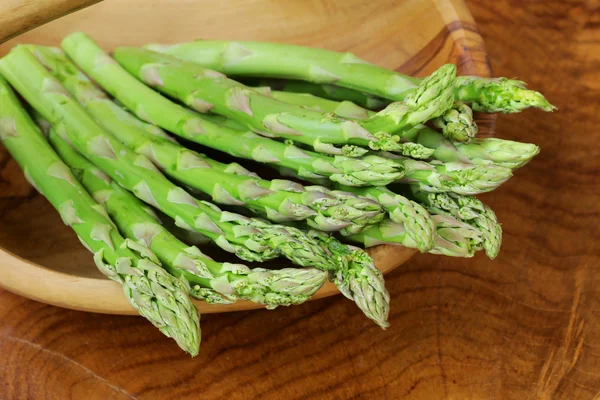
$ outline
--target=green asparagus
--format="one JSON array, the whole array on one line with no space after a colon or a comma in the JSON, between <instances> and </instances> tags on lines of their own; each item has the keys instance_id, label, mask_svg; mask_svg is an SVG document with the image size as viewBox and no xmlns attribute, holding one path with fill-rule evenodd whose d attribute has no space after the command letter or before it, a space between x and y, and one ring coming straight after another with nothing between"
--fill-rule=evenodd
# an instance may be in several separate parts
<instances>
[{"instance_id":1,"label":"green asparagus","mask_svg":"<svg viewBox=\"0 0 600 400\"><path fill-rule=\"evenodd\" d=\"M401 244L406 247L416 248L423 252L431 252L435 254L444 254L459 257L471 257L476 250L485 249L489 257L493 259L499 250L501 238L501 229L492 210L483 205L479 206L482 218L475 218L464 219L435 207L431 207L423 200L414 196L411 189L417 190L424 196L429 195L433 198L440 199L448 195L465 205L464 210L469 203L476 209L478 200L471 196L460 195L450 191L446 192L432 192L430 185L414 184L397 184L390 186L392 190L384 187L349 187L337 184L338 188L371 198L379 202L389 213L390 219L383 221L373 229L368 228L369 236L356 234L350 235L349 239L364 244L370 242L369 235L375 244L383 237L378 227L382 226L397 229L401 226L404 232L402 235L393 235L386 238L388 244ZM453 232L461 236L456 243L461 245L451 245L452 241L442 240ZM443 218L432 218L439 215L452 217L445 230L440 229L447 220ZM465 230L465 223L472 225L472 229ZM430 236L436 224L438 232ZM410 200L402 195L413 198L416 202ZM458 219L460 223L454 221L454 217ZM479 233L472 231L476 229ZM289 174L293 177L299 177Z\"/></svg>"},{"instance_id":2,"label":"green asparagus","mask_svg":"<svg viewBox=\"0 0 600 400\"><path fill-rule=\"evenodd\" d=\"M276 307L302 303L311 297L323 284L327 278L327 273L311 268L300 269L288 268L276 270L269 270L262 268L251 269L241 264L223 263L217 262L205 255L195 246L189 247L177 239L162 226L157 218L146 211L146 207L136 198L113 181L51 130L48 138L52 145L77 178L99 203L103 204L121 232L129 238L149 247L172 275L186 280L190 283L192 296L213 303L231 303L239 299L246 299L265 305L271 309Z\"/></svg>"},{"instance_id":3,"label":"green asparagus","mask_svg":"<svg viewBox=\"0 0 600 400\"><path fill-rule=\"evenodd\" d=\"M403 102L393 103L369 119L359 122L301 108L263 95L219 73L170 56L142 49L121 47L114 51L114 58L132 74L145 83L170 96L178 99L199 112L209 111L232 118L259 133L292 140L311 146L317 151L332 154L341 154L342 150L333 145L354 145L379 150L402 152L407 150L399 143L401 131L440 115L450 108L453 101L452 90L455 74L455 65L445 65L421 83L417 90ZM422 158L429 155L413 154Z\"/></svg>"},{"instance_id":4,"label":"green asparagus","mask_svg":"<svg viewBox=\"0 0 600 400\"><path fill-rule=\"evenodd\" d=\"M204 67L233 76L271 77L303 80L319 84L332 84L400 102L412 94L422 79L412 77L374 65L357 57L351 53L342 53L320 49L275 43L240 41L219 41L199 40L197 41L172 45L150 44L146 48L200 64ZM540 108L545 111L551 111L555 108L538 92L527 90L522 82L504 78L492 79L469 76L456 78L454 89L454 96L456 100L470 103L475 111L514 113L530 107Z\"/></svg>"},{"instance_id":5,"label":"green asparagus","mask_svg":"<svg viewBox=\"0 0 600 400\"><path fill-rule=\"evenodd\" d=\"M418 184L422 190L433 193L444 192L452 192L467 195L473 195L492 191L512 177L512 169L497 165L478 165L456 162L444 162L436 161L426 162L395 155L390 153L381 153L389 158L399 162L405 170L405 176L397 182Z\"/></svg>"},{"instance_id":6,"label":"green asparagus","mask_svg":"<svg viewBox=\"0 0 600 400\"><path fill-rule=\"evenodd\" d=\"M533 157L539 153L539 147L533 144L513 141L496 138L476 138L467 143L452 142L435 130L422 125L417 125L404 133L405 139L419 144L433 150L432 158L444 162L455 162L465 164L494 165L515 169L522 167L530 161ZM290 93L274 91L270 91L270 95L283 101L310 108L316 108L322 112L332 112L348 118L354 118L361 119L374 113L350 102L338 102L320 98L308 94ZM450 127L449 121L453 118L465 122L461 129L471 130L476 125L468 125L471 111L457 104L457 108L450 109L442 118L446 121L437 121L437 125L444 123L446 127ZM458 118L453 112L459 113ZM263 88L263 93L269 93Z\"/></svg>"},{"instance_id":7,"label":"green asparagus","mask_svg":"<svg viewBox=\"0 0 600 400\"><path fill-rule=\"evenodd\" d=\"M455 257L472 257L477 249L478 250L483 239L480 232L470 225L449 216L435 214L431 217L435 225L435 237L433 246L429 251L430 253ZM396 222L390 219L386 219L379 224L368 228L360 233L349 237L350 240L363 244L366 248L381 244L403 245L409 247L413 244L412 239L408 236L405 224Z\"/></svg>"},{"instance_id":8,"label":"green asparagus","mask_svg":"<svg viewBox=\"0 0 600 400\"><path fill-rule=\"evenodd\" d=\"M471 108L463 102L456 101L453 107L442 115L433 120L433 125L441 130L443 135L447 138L454 141L468 143L475 137L478 131L477 125L473 118L473 113Z\"/></svg>"},{"instance_id":9,"label":"green asparagus","mask_svg":"<svg viewBox=\"0 0 600 400\"><path fill-rule=\"evenodd\" d=\"M423 125L419 125L405 132L407 140L413 141L433 150L432 158L444 162L470 163L480 165L494 165L514 169L520 168L526 164L539 153L540 149L536 144L524 143L496 138L488 138L474 139L469 143L452 142L443 137L440 133Z\"/></svg>"},{"instance_id":10,"label":"green asparagus","mask_svg":"<svg viewBox=\"0 0 600 400\"><path fill-rule=\"evenodd\" d=\"M456 98L467 103L471 104L472 109L476 111L494 113L498 112L505 113L517 113L525 109L533 107L541 109L547 112L553 111L557 108L550 104L541 93L527 89L525 82L521 81L503 78L484 78L472 76L464 76L457 80L455 94Z\"/></svg>"},{"instance_id":11,"label":"green asparagus","mask_svg":"<svg viewBox=\"0 0 600 400\"><path fill-rule=\"evenodd\" d=\"M350 101L343 101L339 102L319 97L306 93L297 93L273 90L269 87L253 87L252 89L280 101L299 106L322 113L332 113L348 119L366 119L376 114L367 109L361 107Z\"/></svg>"},{"instance_id":12,"label":"green asparagus","mask_svg":"<svg viewBox=\"0 0 600 400\"><path fill-rule=\"evenodd\" d=\"M481 245L484 249L489 258L494 259L499 253L502 240L502 229L492 209L476 198L471 196L465 196L453 193L429 193L421 191L418 186L411 186L412 196L432 214L451 216L472 226L480 232L483 240Z\"/></svg>"},{"instance_id":13,"label":"green asparagus","mask_svg":"<svg viewBox=\"0 0 600 400\"><path fill-rule=\"evenodd\" d=\"M524 82L502 78L486 78L470 76L458 76L455 83L455 98L459 101L470 103L472 108L477 111L490 113L494 112L509 113L515 113L531 107L539 108L545 111L551 111L555 109L539 92L528 90ZM390 103L390 101L347 88L330 84L319 84L303 81L282 81L261 79L259 83L266 86L270 86L287 92L308 93L328 99L339 101L349 101L371 110L381 109ZM185 55L174 55L184 60L196 61ZM227 71L220 68L211 68L220 71ZM232 76L237 79L242 76ZM159 46L156 51L162 50ZM146 47L153 49L152 45ZM167 55L172 52L166 51ZM198 62L203 66L203 62Z\"/></svg>"},{"instance_id":14,"label":"green asparagus","mask_svg":"<svg viewBox=\"0 0 600 400\"><path fill-rule=\"evenodd\" d=\"M374 267L372 259L363 251L355 247L343 245L333 238L317 231L304 232L295 228L276 225L221 210L212 203L196 200L188 193L165 178L145 156L135 154L97 124L71 96L66 90L34 57L25 46L17 46L0 61L0 71L30 104L35 109L54 126L58 134L69 141L74 147L119 184L132 192L143 201L159 209L178 221L180 225L200 232L213 240L217 245L247 261L263 261L282 255L301 266L313 266L330 272L330 277L338 286L343 294L354 300L367 316L383 327L387 326L387 317L389 310L389 295L384 286L382 274Z\"/></svg>"},{"instance_id":15,"label":"green asparagus","mask_svg":"<svg viewBox=\"0 0 600 400\"><path fill-rule=\"evenodd\" d=\"M453 217L449 216L432 213L432 218L436 224L436 231L437 235L434 247L430 252L434 254L456 257L470 258L474 255L476 251L480 249L483 238L480 231L469 225Z\"/></svg>"},{"instance_id":16,"label":"green asparagus","mask_svg":"<svg viewBox=\"0 0 600 400\"><path fill-rule=\"evenodd\" d=\"M306 219L311 227L324 231L340 231L344 234L357 233L367 225L380 222L386 214L379 204L366 198L340 191L332 191L320 186L304 186L290 181L280 180L266 181L253 176L238 164L224 164L187 149L163 137L156 135L156 127L141 121L114 103L69 61L59 50L37 46L32 48L34 54L84 107L96 121L131 149L148 157L164 173L188 186L212 196L213 202L238 205L243 204L277 222ZM223 189L234 198L221 196Z\"/></svg>"},{"instance_id":17,"label":"green asparagus","mask_svg":"<svg viewBox=\"0 0 600 400\"><path fill-rule=\"evenodd\" d=\"M246 83L252 86L268 86L279 91L295 93L304 93L311 94L318 97L342 102L348 101L370 110L379 110L388 105L390 101L350 89L329 84L315 84L310 82L293 80L260 79Z\"/></svg>"},{"instance_id":18,"label":"green asparagus","mask_svg":"<svg viewBox=\"0 0 600 400\"><path fill-rule=\"evenodd\" d=\"M84 246L94 253L94 260L99 270L109 278L121 284L127 298L132 306L166 335L176 340L180 347L194 356L199 352L200 335L199 315L188 296L190 288L186 282L170 275L158 265L158 260L146 247L121 237L103 207L94 201L75 179L68 168L50 147L35 124L23 109L4 78L0 77L0 140L21 167L27 179L59 212L64 223L74 230Z\"/></svg>"},{"instance_id":19,"label":"green asparagus","mask_svg":"<svg viewBox=\"0 0 600 400\"><path fill-rule=\"evenodd\" d=\"M425 162L401 156L388 152L380 153L387 158L394 160L404 172L404 176L397 181L409 183L420 183L424 189L434 192L442 192L451 191L461 194L477 194L490 191L498 187L512 176L512 172L510 168L500 165L475 165L469 160L462 162L449 161L444 163L437 161ZM370 112L349 102L338 103L334 101L318 98L309 94L302 94L273 91L263 88L257 88L262 92L273 97L295 104L306 107L317 107L331 112L342 113L348 117L350 113L356 117ZM409 131L411 138L415 137L416 128ZM433 134L441 136L438 132L427 128ZM481 140L484 147L490 140ZM451 146L453 145L442 137L440 138ZM469 146L477 150L477 145ZM462 108L459 103L458 109ZM424 144L429 146L429 142Z\"/></svg>"},{"instance_id":20,"label":"green asparagus","mask_svg":"<svg viewBox=\"0 0 600 400\"><path fill-rule=\"evenodd\" d=\"M200 40L192 42L173 45L150 44L145 48L170 54L182 59L198 63L208 68L234 76L247 76L297 79L320 84L332 84L385 98L402 100L418 86L420 79L401 75L369 63L350 53L340 53L326 50L274 43L241 41L216 41Z\"/></svg>"},{"instance_id":21,"label":"green asparagus","mask_svg":"<svg viewBox=\"0 0 600 400\"><path fill-rule=\"evenodd\" d=\"M395 181L406 183L418 183L423 189L432 192L453 192L468 195L479 194L493 190L513 176L510 168L502 165L488 164L482 165L473 163L468 159L464 162L452 161L442 162L435 160L428 162L413 159L382 151L381 155L396 163L398 170L404 171L403 176ZM292 171L278 169L283 175L303 179L308 179ZM311 181L327 186L328 184L317 178L312 177ZM291 93L285 93L295 96L294 101L301 100L305 96ZM346 186L366 186L352 184ZM490 142L485 140L481 142L486 144ZM230 120L229 124L234 126ZM436 131L430 130L438 135Z\"/></svg>"},{"instance_id":22,"label":"green asparagus","mask_svg":"<svg viewBox=\"0 0 600 400\"><path fill-rule=\"evenodd\" d=\"M181 137L235 156L291 169L304 178L311 179L326 178L350 186L386 185L402 177L403 173L401 166L390 160L376 156L369 156L358 159L341 156L329 156L319 153L303 150L290 143L285 144L259 136L252 132L245 132L212 122L207 119L208 115L201 115L175 104L147 87L134 78L115 62L85 34L76 33L64 38L62 45L67 55L87 74L115 98L123 104L139 118L159 126Z\"/></svg>"},{"instance_id":23,"label":"green asparagus","mask_svg":"<svg viewBox=\"0 0 600 400\"><path fill-rule=\"evenodd\" d=\"M394 193L384 187L374 187L362 188L339 186L342 190L350 191L359 195L368 197L378 202L388 211L391 222L386 222L382 223L382 227L399 224L403 226L404 231L401 244L407 247L416 248L422 252L426 252L432 249L434 245L435 231L435 225L429 214L421 205L410 200L405 197ZM368 228L370 232L376 232L378 228L370 229ZM385 227L378 230L385 232ZM350 237L352 239L358 237L354 235Z\"/></svg>"},{"instance_id":24,"label":"green asparagus","mask_svg":"<svg viewBox=\"0 0 600 400\"><path fill-rule=\"evenodd\" d=\"M306 93L297 93L281 91L275 91L268 87L256 87L253 89L281 101L300 106L324 113L332 113L346 118L363 120L372 116L376 113L359 106L350 101L344 101L338 102L331 100L322 98ZM433 124L437 127L441 129L443 135L452 140L463 142L468 142L477 135L478 128L473 116L471 108L462 102L456 101L453 107L437 118L433 119Z\"/></svg>"}]
</instances>

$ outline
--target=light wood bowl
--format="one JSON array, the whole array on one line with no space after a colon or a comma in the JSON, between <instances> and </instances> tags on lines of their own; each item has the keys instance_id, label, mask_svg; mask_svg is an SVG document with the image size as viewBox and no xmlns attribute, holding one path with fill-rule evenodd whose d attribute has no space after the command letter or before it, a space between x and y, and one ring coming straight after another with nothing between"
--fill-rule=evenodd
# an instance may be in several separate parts
<instances>
[{"instance_id":1,"label":"light wood bowl","mask_svg":"<svg viewBox=\"0 0 600 400\"><path fill-rule=\"evenodd\" d=\"M86 31L108 50L120 45L140 45L150 42L176 42L204 38L274 41L352 52L380 66L423 77L446 62L457 63L459 74L491 75L482 40L470 14L461 0L302 0L204 0L175 2L166 0L105 1L24 33L38 25L97 2L88 0L8 0L0 5L0 43L14 36L0 47L0 56L18 43L32 43L58 45L63 37L74 31ZM0 145L0 287L38 301L62 307L93 312L120 314L134 314L119 285L103 277L93 264L91 256L80 244L71 230L62 223L57 213L25 180L21 172L4 148ZM379 269L385 273L397 268L416 252L406 248L386 245L368 249ZM234 311L262 307L253 303L244 301L231 305L210 305L196 302L202 313ZM328 283L313 298L320 298L338 293L335 287ZM488 135L492 129L493 119L481 124Z\"/></svg>"}]
</instances>

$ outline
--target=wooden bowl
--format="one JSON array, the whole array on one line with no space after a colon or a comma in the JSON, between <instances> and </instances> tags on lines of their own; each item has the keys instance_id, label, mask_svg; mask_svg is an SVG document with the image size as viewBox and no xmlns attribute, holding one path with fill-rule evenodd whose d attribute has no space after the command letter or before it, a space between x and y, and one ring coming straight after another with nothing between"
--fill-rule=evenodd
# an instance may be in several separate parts
<instances>
[{"instance_id":1,"label":"wooden bowl","mask_svg":"<svg viewBox=\"0 0 600 400\"><path fill-rule=\"evenodd\" d=\"M32 43L58 45L63 37L73 31L86 31L107 50L120 45L140 45L150 42L175 42L203 38L274 41L352 52L365 59L388 68L419 76L427 75L441 65L448 62L457 64L459 73L491 76L482 40L466 7L461 0L385 0L375 1L353 0L315 0L293 1L267 0L203 0L179 2L164 0L130 0L126 2L107 0L20 35L0 45L0 56L18 43ZM56 211L25 180L21 172L4 148L0 145L0 287L32 299L58 306L86 311L119 314L135 314L122 292L120 285L103 277L93 264L91 254L81 246L73 232L62 223ZM88 0L46 0L41 2L25 1L0 5L0 42L35 26L96 2ZM386 273L408 260L415 252L402 247L385 245L369 249L379 269ZM245 301L230 305L208 305L197 301L200 311L206 313L233 311L262 307L257 304ZM329 282L313 298L319 298L339 293Z\"/></svg>"}]
</instances>

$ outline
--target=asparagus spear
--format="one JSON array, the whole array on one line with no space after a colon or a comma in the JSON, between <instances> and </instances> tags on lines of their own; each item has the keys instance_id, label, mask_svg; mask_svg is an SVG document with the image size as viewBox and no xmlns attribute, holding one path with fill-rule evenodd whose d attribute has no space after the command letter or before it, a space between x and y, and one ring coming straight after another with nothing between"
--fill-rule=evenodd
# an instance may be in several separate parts
<instances>
[{"instance_id":1,"label":"asparagus spear","mask_svg":"<svg viewBox=\"0 0 600 400\"><path fill-rule=\"evenodd\" d=\"M480 231L470 225L460 221L453 217L434 213L433 212L432 217L436 224L436 241L434 247L430 252L434 254L456 257L471 258L476 251L480 249L483 238Z\"/></svg>"},{"instance_id":2,"label":"asparagus spear","mask_svg":"<svg viewBox=\"0 0 600 400\"><path fill-rule=\"evenodd\" d=\"M476 138L467 143L452 142L435 130L422 125L417 125L404 133L405 139L417 143L433 150L432 158L444 162L454 162L466 164L491 165L496 165L513 169L519 168L529 162L533 157L539 153L539 147L533 144L519 142L495 138ZM332 112L348 118L356 118L360 119L373 114L372 112L349 102L337 102L306 94L291 93L271 91L271 96L290 103L310 108L316 108L323 112ZM433 120L436 125L444 124L449 130L452 125L450 121L454 119L466 123L457 129L463 129L467 131L476 129L475 121L471 126L469 120L472 114L469 109L455 103L456 108L449 110L439 121ZM448 136L457 134L449 131Z\"/></svg>"},{"instance_id":3,"label":"asparagus spear","mask_svg":"<svg viewBox=\"0 0 600 400\"><path fill-rule=\"evenodd\" d=\"M332 154L340 154L341 150L332 145L350 145L366 147L373 149L402 152L406 150L399 142L402 134L390 135L441 115L452 106L452 90L456 67L449 64L442 67L423 82L412 95L403 102L393 103L369 119L359 122L308 110L272 99L253 90L214 71L205 69L193 63L182 61L177 58L146 50L122 47L114 50L114 57L121 65L140 80L162 92L176 98L200 112L210 111L233 119L244 124L259 133L292 140L311 146L317 151Z\"/></svg>"},{"instance_id":4,"label":"asparagus spear","mask_svg":"<svg viewBox=\"0 0 600 400\"><path fill-rule=\"evenodd\" d=\"M74 230L83 244L94 253L94 260L99 270L109 278L121 284L127 298L132 306L166 335L176 340L180 347L194 356L199 352L200 335L199 315L188 296L190 288L187 282L171 276L159 266L157 258L145 247L121 237L102 207L94 201L75 179L68 168L52 150L35 124L23 109L4 78L0 77L0 140L22 168L28 181L58 210L64 223Z\"/></svg>"},{"instance_id":5,"label":"asparagus spear","mask_svg":"<svg viewBox=\"0 0 600 400\"><path fill-rule=\"evenodd\" d=\"M188 247L167 231L153 215L147 212L140 201L113 181L59 137L54 130L50 130L49 140L57 152L92 196L105 206L109 214L120 230L129 238L145 245L155 253L169 273L190 282L192 296L213 303L231 303L239 299L244 299L267 305L269 309L282 305L299 304L309 299L323 284L327 277L327 273L311 268L300 269L288 268L277 270L269 270L262 268L251 269L241 264L223 263L217 262L205 255L195 246Z\"/></svg>"},{"instance_id":6,"label":"asparagus spear","mask_svg":"<svg viewBox=\"0 0 600 400\"><path fill-rule=\"evenodd\" d=\"M333 181L352 186L386 185L402 176L402 168L392 161L379 156L369 156L358 159L341 156L330 156L300 149L289 143L285 144L259 136L251 132L245 132L208 121L206 115L200 115L180 106L161 96L135 79L114 61L84 33L74 33L63 40L63 48L67 54L81 69L130 110L139 118L159 126L181 137L235 156L291 169L301 177L310 179L327 178Z\"/></svg>"},{"instance_id":7,"label":"asparagus spear","mask_svg":"<svg viewBox=\"0 0 600 400\"><path fill-rule=\"evenodd\" d=\"M391 101L350 89L329 84L315 84L310 82L293 80L259 79L254 85L268 86L283 92L300 93L304 93L311 94L318 97L341 102L348 101L370 110L379 110L388 105Z\"/></svg>"},{"instance_id":8,"label":"asparagus spear","mask_svg":"<svg viewBox=\"0 0 600 400\"><path fill-rule=\"evenodd\" d=\"M340 116L353 119L366 119L374 115L375 113L357 105L350 101L344 101L338 102L322 98L306 93L297 93L281 91L275 91L268 87L258 87L253 89L278 100L315 110L321 112L331 112ZM437 127L441 129L443 135L452 140L463 142L468 142L475 137L478 131L477 125L473 118L473 114L471 108L462 102L456 101L453 107L437 118L433 119L433 124Z\"/></svg>"},{"instance_id":9,"label":"asparagus spear","mask_svg":"<svg viewBox=\"0 0 600 400\"><path fill-rule=\"evenodd\" d=\"M471 195L492 191L512 177L512 169L497 165L478 165L455 162L444 162L436 161L428 162L420 161L388 153L382 153L386 156L399 162L405 170L405 176L397 182L417 184L423 191L435 193L444 192L452 192L460 194Z\"/></svg>"},{"instance_id":10,"label":"asparagus spear","mask_svg":"<svg viewBox=\"0 0 600 400\"><path fill-rule=\"evenodd\" d=\"M526 82L504 78L493 78L489 79L472 76L464 76L458 79L455 91L456 98L467 103L470 103L473 110L483 112L517 113L525 109L532 107L541 109L547 112L553 111L557 108L550 104L541 93L526 88Z\"/></svg>"},{"instance_id":11,"label":"asparagus spear","mask_svg":"<svg viewBox=\"0 0 600 400\"><path fill-rule=\"evenodd\" d=\"M502 78L486 78L471 76L458 76L455 82L455 98L459 101L471 104L472 108L477 111L490 113L494 112L509 113L515 113L531 107L539 108L545 111L551 111L555 109L539 92L526 89L526 84L521 81ZM327 84L319 84L302 81L287 81L279 82L275 80L261 80L259 84L270 86L287 92L308 93L328 99L339 101L350 101L365 108L373 110L380 109L387 105L390 101L344 87ZM197 61L186 55L173 54L182 60ZM161 47L155 49L151 45L145 47L161 52ZM226 73L227 69L217 68L211 68ZM168 50L164 53L171 54ZM201 66L205 64L200 61ZM233 77L237 78L234 73Z\"/></svg>"},{"instance_id":12,"label":"asparagus spear","mask_svg":"<svg viewBox=\"0 0 600 400\"><path fill-rule=\"evenodd\" d=\"M423 125L419 125L406 132L406 138L434 150L432 157L433 158L442 162L448 162L471 163L481 165L495 165L513 169L520 168L529 162L540 151L539 147L534 144L513 141L496 138L488 138L474 139L469 143L452 142L443 137L440 133Z\"/></svg>"},{"instance_id":13,"label":"asparagus spear","mask_svg":"<svg viewBox=\"0 0 600 400\"><path fill-rule=\"evenodd\" d=\"M145 48L166 53L230 75L298 79L320 84L333 84L386 98L402 100L419 85L420 79L401 75L369 63L350 53L341 53L319 49L275 43L240 41L216 41L200 40L192 42L170 45L150 44Z\"/></svg>"},{"instance_id":14,"label":"asparagus spear","mask_svg":"<svg viewBox=\"0 0 600 400\"><path fill-rule=\"evenodd\" d=\"M500 249L502 238L502 229L492 209L476 198L471 196L465 196L453 193L429 193L421 191L419 187L411 185L412 197L421 203L430 213L438 215L444 215L453 217L472 226L480 232L483 240L481 245L484 249L489 258L494 259L498 254Z\"/></svg>"},{"instance_id":15,"label":"asparagus spear","mask_svg":"<svg viewBox=\"0 0 600 400\"><path fill-rule=\"evenodd\" d=\"M389 310L389 295L384 286L382 274L374 267L372 259L363 251L355 247L344 245L333 238L317 231L304 232L296 228L270 224L266 222L223 211L211 203L196 200L188 193L165 178L146 157L133 153L98 125L94 121L60 84L33 56L26 47L18 46L0 61L0 70L25 99L45 118L54 125L61 137L68 139L74 147L119 184L132 192L143 201L154 206L178 221L180 226L196 230L210 238L222 248L247 261L263 261L282 255L301 266L313 266L330 272L330 277L344 295L355 301L367 316L383 327L387 326L387 317Z\"/></svg>"},{"instance_id":16,"label":"asparagus spear","mask_svg":"<svg viewBox=\"0 0 600 400\"><path fill-rule=\"evenodd\" d=\"M323 113L332 113L345 118L354 119L367 119L376 113L359 106L350 101L343 101L339 102L323 98L318 97L308 93L297 93L273 90L269 87L253 87L254 90L280 101L299 106Z\"/></svg>"},{"instance_id":17,"label":"asparagus spear","mask_svg":"<svg viewBox=\"0 0 600 400\"><path fill-rule=\"evenodd\" d=\"M470 225L460 221L451 216L432 214L432 219L435 225L435 234L433 246L429 251L430 253L455 257L472 257L477 249L478 250L483 239L480 232ZM386 219L379 224L371 227L355 235L350 236L349 239L362 244L367 247L383 244L403 245L409 247L414 247L412 239L407 234L406 224L396 222L390 219Z\"/></svg>"},{"instance_id":18,"label":"asparagus spear","mask_svg":"<svg viewBox=\"0 0 600 400\"><path fill-rule=\"evenodd\" d=\"M388 212L390 217L390 221L382 223L379 228L366 228L371 234L371 238L373 232L386 232L386 227L393 226L400 224L403 228L404 232L400 243L407 247L416 248L423 252L431 250L434 245L435 239L434 231L435 225L429 214L421 205L402 196L394 193L384 187L374 187L362 188L339 186L342 190L346 190L364 196L371 198L381 204ZM370 235L361 236L360 242L366 245L365 241ZM353 235L349 239L355 239L360 236Z\"/></svg>"},{"instance_id":19,"label":"asparagus spear","mask_svg":"<svg viewBox=\"0 0 600 400\"><path fill-rule=\"evenodd\" d=\"M149 44L146 48L174 56L232 76L247 76L297 79L320 84L332 84L400 102L412 94L422 80L379 67L357 57L351 53L344 53L298 46L275 43L240 41L219 41L199 40L192 42L171 45ZM472 104L474 111L516 113L531 106L547 111L555 109L540 93L526 89L523 82L504 78L492 79L469 76L456 78L454 90L454 99Z\"/></svg>"},{"instance_id":20,"label":"asparagus spear","mask_svg":"<svg viewBox=\"0 0 600 400\"><path fill-rule=\"evenodd\" d=\"M59 50L37 46L32 48L34 54L84 107L96 121L132 150L145 155L166 174L190 187L211 195L215 202L243 204L277 222L297 220L306 220L311 227L324 231L341 231L346 234L357 233L367 225L381 221L385 215L381 205L371 200L346 192L329 190L320 186L304 186L290 181L280 180L266 181L253 176L238 164L224 164L187 149L163 137L156 135L156 127L141 121L114 103L69 61ZM232 195L234 199L221 197L222 188Z\"/></svg>"}]
</instances>

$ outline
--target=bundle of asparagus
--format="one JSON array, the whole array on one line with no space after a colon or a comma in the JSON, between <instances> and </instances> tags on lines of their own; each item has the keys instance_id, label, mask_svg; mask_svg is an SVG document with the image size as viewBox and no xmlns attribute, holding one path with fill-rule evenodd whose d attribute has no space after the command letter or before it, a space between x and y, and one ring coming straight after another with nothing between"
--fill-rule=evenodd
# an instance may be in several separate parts
<instances>
[{"instance_id":1,"label":"bundle of asparagus","mask_svg":"<svg viewBox=\"0 0 600 400\"><path fill-rule=\"evenodd\" d=\"M271 307L299 304L310 298L328 278L370 318L385 329L389 310L389 297L382 276L365 250L340 242L335 236L367 247L387 243L414 248L422 252L468 258L481 249L492 259L499 254L502 232L494 212L474 196L497 188L540 151L534 144L478 137L472 110L487 112L517 112L529 107L553 110L541 94L525 88L523 83L502 78L456 77L455 65L445 65L424 79L409 77L369 64L353 55L272 43L200 41L169 46L148 44L145 49L117 48L111 57L83 33L74 33L63 40L62 49L30 45L16 46L0 63L0 139L23 169L25 176L55 207L92 253L99 270L122 285L131 305L193 356L198 352L200 337L199 316L188 296L212 303L230 303L244 298ZM184 243L168 226L200 235L244 261L260 262L283 256L302 268L251 268L242 264L212 260L191 243ZM247 161L245 166L196 152L191 145L200 145ZM291 179L263 179L254 170L253 162L269 166ZM246 85L223 74L244 79L259 76L261 87ZM20 104L14 90L29 104ZM272 78L297 80L283 83ZM211 202L193 196L207 196Z\"/></svg>"}]
</instances>

